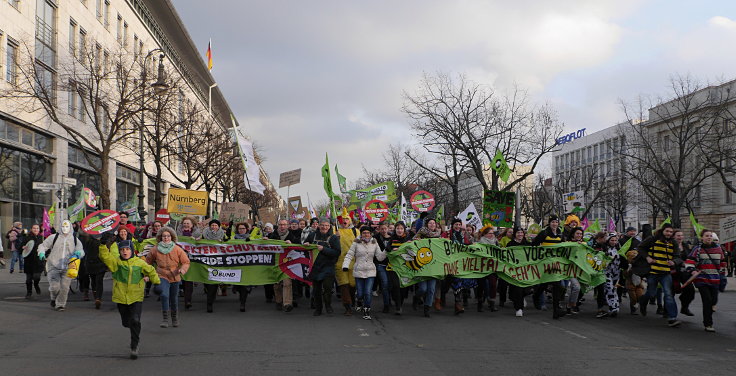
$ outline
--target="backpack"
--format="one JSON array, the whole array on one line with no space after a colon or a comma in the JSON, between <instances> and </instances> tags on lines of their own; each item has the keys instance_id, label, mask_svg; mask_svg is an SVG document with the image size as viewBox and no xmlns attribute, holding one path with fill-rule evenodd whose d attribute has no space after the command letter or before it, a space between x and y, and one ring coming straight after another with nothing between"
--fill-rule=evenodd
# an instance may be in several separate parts
<instances>
[{"instance_id":1,"label":"backpack","mask_svg":"<svg viewBox=\"0 0 736 376\"><path fill-rule=\"evenodd\" d=\"M58 239L59 234L57 233L58 234L54 234L54 239L53 239L51 247L45 252L47 257L53 249L55 244ZM78 238L74 235L73 235L74 241L74 246L76 249Z\"/></svg>"}]
</instances>

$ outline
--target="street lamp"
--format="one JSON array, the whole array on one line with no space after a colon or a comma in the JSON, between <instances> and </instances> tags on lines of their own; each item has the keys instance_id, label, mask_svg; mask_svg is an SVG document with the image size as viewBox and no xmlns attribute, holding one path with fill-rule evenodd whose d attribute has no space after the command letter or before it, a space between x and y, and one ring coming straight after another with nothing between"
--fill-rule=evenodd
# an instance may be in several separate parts
<instances>
[{"instance_id":1,"label":"street lamp","mask_svg":"<svg viewBox=\"0 0 736 376\"><path fill-rule=\"evenodd\" d=\"M143 136L145 121L145 97L147 77L147 61L156 52L163 52L159 47L150 51L143 60L142 82L141 105L141 111L139 133L139 168L138 199L138 211L139 219L145 222L145 218L147 214L145 210L144 200L145 196L143 184L145 175L144 170L144 141ZM152 83L151 86L154 90L154 94L159 95L165 93L169 86L165 81L165 77L163 64L164 54L162 53L159 56L158 74L156 82Z\"/></svg>"}]
</instances>

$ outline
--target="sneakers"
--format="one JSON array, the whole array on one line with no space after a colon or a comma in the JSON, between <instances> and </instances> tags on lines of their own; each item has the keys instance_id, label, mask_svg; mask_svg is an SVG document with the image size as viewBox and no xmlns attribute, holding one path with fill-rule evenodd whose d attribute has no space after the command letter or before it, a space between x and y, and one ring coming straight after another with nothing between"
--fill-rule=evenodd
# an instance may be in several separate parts
<instances>
[{"instance_id":1,"label":"sneakers","mask_svg":"<svg viewBox=\"0 0 736 376\"><path fill-rule=\"evenodd\" d=\"M680 311L681 314L688 316L694 316L694 314L687 308L683 307Z\"/></svg>"},{"instance_id":2,"label":"sneakers","mask_svg":"<svg viewBox=\"0 0 736 376\"><path fill-rule=\"evenodd\" d=\"M61 312L65 311L65 307L61 306L59 306L55 308L57 310L55 311Z\"/></svg>"},{"instance_id":3,"label":"sneakers","mask_svg":"<svg viewBox=\"0 0 736 376\"><path fill-rule=\"evenodd\" d=\"M163 328L168 328L169 326L168 320L169 312L167 311L162 311L162 314L163 318L161 324L160 322L160 327Z\"/></svg>"},{"instance_id":4,"label":"sneakers","mask_svg":"<svg viewBox=\"0 0 736 376\"><path fill-rule=\"evenodd\" d=\"M131 348L130 353L130 359L134 360L138 358L138 347L136 346L135 348Z\"/></svg>"},{"instance_id":5,"label":"sneakers","mask_svg":"<svg viewBox=\"0 0 736 376\"><path fill-rule=\"evenodd\" d=\"M523 310L520 309L516 311L515 314L516 317L523 317Z\"/></svg>"},{"instance_id":6,"label":"sneakers","mask_svg":"<svg viewBox=\"0 0 736 376\"><path fill-rule=\"evenodd\" d=\"M668 320L668 326L671 327L678 327L681 323L681 321L674 319L670 319L672 320Z\"/></svg>"},{"instance_id":7,"label":"sneakers","mask_svg":"<svg viewBox=\"0 0 736 376\"><path fill-rule=\"evenodd\" d=\"M172 326L174 327L178 327L179 325L178 316L178 312L176 311L171 311L171 318Z\"/></svg>"},{"instance_id":8,"label":"sneakers","mask_svg":"<svg viewBox=\"0 0 736 376\"><path fill-rule=\"evenodd\" d=\"M607 317L609 314L607 312L603 311L598 311L598 312L595 317L601 319Z\"/></svg>"},{"instance_id":9,"label":"sneakers","mask_svg":"<svg viewBox=\"0 0 736 376\"><path fill-rule=\"evenodd\" d=\"M715 332L715 330L713 326L705 326L704 330L707 332Z\"/></svg>"},{"instance_id":10,"label":"sneakers","mask_svg":"<svg viewBox=\"0 0 736 376\"><path fill-rule=\"evenodd\" d=\"M372 318L370 314L371 310L371 308L363 308L363 319L366 320L372 320Z\"/></svg>"}]
</instances>

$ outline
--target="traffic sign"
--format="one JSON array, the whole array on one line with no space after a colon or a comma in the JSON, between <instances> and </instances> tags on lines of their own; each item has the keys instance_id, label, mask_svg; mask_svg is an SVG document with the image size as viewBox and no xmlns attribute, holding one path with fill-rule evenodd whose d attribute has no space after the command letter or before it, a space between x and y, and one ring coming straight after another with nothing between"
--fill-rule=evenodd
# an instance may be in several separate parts
<instances>
[{"instance_id":1,"label":"traffic sign","mask_svg":"<svg viewBox=\"0 0 736 376\"><path fill-rule=\"evenodd\" d=\"M37 182L33 182L32 187L35 190L48 190L50 191L57 190L61 189L61 184L59 183Z\"/></svg>"},{"instance_id":2,"label":"traffic sign","mask_svg":"<svg viewBox=\"0 0 736 376\"><path fill-rule=\"evenodd\" d=\"M73 186L77 184L77 180L74 178L67 177L63 177L62 182L67 185L71 185Z\"/></svg>"}]
</instances>

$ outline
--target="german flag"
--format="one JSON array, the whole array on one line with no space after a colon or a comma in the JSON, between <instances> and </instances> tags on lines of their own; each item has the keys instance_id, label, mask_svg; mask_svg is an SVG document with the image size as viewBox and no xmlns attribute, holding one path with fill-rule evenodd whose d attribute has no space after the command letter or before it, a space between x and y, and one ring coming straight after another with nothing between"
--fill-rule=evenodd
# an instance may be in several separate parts
<instances>
[{"instance_id":1,"label":"german flag","mask_svg":"<svg viewBox=\"0 0 736 376\"><path fill-rule=\"evenodd\" d=\"M208 44L208 48L206 54L207 58L207 62L208 70L210 70L211 72L213 65L212 57L211 42L211 38Z\"/></svg>"}]
</instances>

